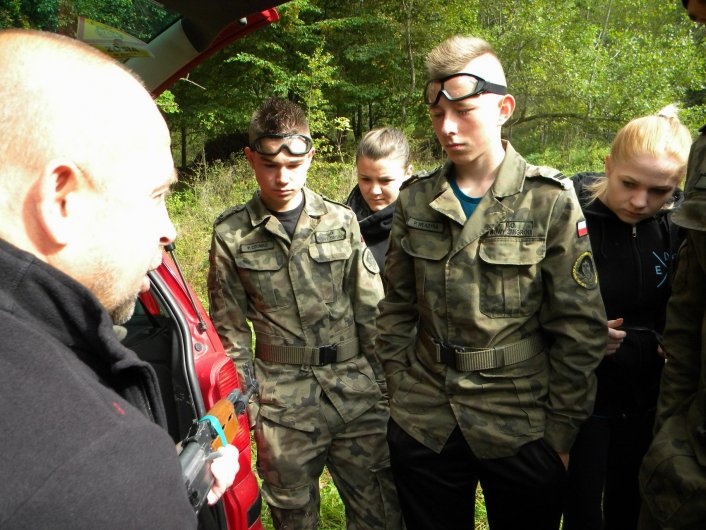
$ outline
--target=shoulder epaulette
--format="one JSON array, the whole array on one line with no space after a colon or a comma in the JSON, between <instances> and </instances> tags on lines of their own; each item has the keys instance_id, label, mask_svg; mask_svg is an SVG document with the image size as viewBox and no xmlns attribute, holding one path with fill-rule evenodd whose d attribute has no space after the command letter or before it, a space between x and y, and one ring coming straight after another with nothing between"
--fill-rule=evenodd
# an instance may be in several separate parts
<instances>
[{"instance_id":1,"label":"shoulder epaulette","mask_svg":"<svg viewBox=\"0 0 706 530\"><path fill-rule=\"evenodd\" d=\"M545 166L533 166L533 170L525 176L530 177L539 177L548 180L561 186L565 190L569 190L573 188L573 181L557 170L553 168Z\"/></svg>"},{"instance_id":2,"label":"shoulder epaulette","mask_svg":"<svg viewBox=\"0 0 706 530\"><path fill-rule=\"evenodd\" d=\"M438 172L442 166L439 166L431 170L423 171L414 174L402 183L400 190L404 189L409 186L415 184L432 176Z\"/></svg>"},{"instance_id":3,"label":"shoulder epaulette","mask_svg":"<svg viewBox=\"0 0 706 530\"><path fill-rule=\"evenodd\" d=\"M337 206L341 206L349 210L351 210L350 206L346 204L332 199L323 195L319 194L325 202L331 203L337 205Z\"/></svg>"},{"instance_id":4,"label":"shoulder epaulette","mask_svg":"<svg viewBox=\"0 0 706 530\"><path fill-rule=\"evenodd\" d=\"M213 224L216 226L222 222L228 217L237 212L242 211L245 207L244 203L239 205L233 206L227 209L219 215L218 215Z\"/></svg>"}]
</instances>

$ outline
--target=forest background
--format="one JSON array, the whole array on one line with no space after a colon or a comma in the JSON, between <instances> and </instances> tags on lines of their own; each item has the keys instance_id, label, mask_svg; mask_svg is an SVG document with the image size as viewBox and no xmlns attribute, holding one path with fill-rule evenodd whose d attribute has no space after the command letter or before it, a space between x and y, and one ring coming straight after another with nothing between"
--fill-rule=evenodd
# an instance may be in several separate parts
<instances>
[{"instance_id":1,"label":"forest background","mask_svg":"<svg viewBox=\"0 0 706 530\"><path fill-rule=\"evenodd\" d=\"M342 202L355 182L353 158L357 142L371 127L399 126L411 141L415 168L428 169L444 161L420 95L426 79L423 60L428 51L451 34L479 35L493 44L506 69L509 90L517 99L517 108L502 133L529 162L556 167L568 176L580 171L601 171L611 141L618 129L633 117L655 113L667 104L677 104L681 119L694 134L706 121L706 59L703 28L689 21L680 1L646 0L530 0L521 2L505 0L450 0L443 3L417 0L294 0L278 7L281 20L246 37L219 53L159 98L171 128L176 162L183 171L183 184L170 200L170 209L181 235L177 249L189 276L204 300L208 247L213 219L225 208L248 200L257 187L242 155L249 117L265 97L274 95L293 99L307 108L317 151L308 182L311 188Z\"/></svg>"},{"instance_id":2,"label":"forest background","mask_svg":"<svg viewBox=\"0 0 706 530\"><path fill-rule=\"evenodd\" d=\"M428 169L444 161L420 95L426 79L423 60L428 51L451 34L480 35L494 46L505 68L510 92L516 97L517 107L502 133L529 162L556 167L568 176L579 171L601 171L611 141L618 129L632 118L655 113L669 103L680 107L680 118L694 134L706 121L706 58L703 28L688 21L680 0L443 0L293 0L278 7L280 20L241 39L209 59L157 99L172 130L174 158L182 179L167 204L178 231L177 256L201 300L208 303L205 284L212 224L217 215L231 205L248 201L257 187L242 154L250 116L266 96L288 97L307 108L317 151L308 178L308 187L342 202L355 182L353 156L359 139L371 128L393 125L403 130L410 140L415 168ZM56 0L0 0L0 27L39 27L56 7ZM323 483L321 528L345 528L343 508L327 475ZM117 14L133 0L111 0ZM485 528L485 518L481 517L476 528Z\"/></svg>"}]
</instances>

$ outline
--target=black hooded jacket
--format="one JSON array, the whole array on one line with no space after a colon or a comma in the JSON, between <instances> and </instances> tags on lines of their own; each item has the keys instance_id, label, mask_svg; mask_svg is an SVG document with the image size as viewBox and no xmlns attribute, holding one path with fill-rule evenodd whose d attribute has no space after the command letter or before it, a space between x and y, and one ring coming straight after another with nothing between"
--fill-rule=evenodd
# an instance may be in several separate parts
<instances>
[{"instance_id":1,"label":"black hooded jacket","mask_svg":"<svg viewBox=\"0 0 706 530\"><path fill-rule=\"evenodd\" d=\"M598 199L591 202L585 186L604 174L584 173L571 177L585 215L607 316L608 320L624 318L623 328L628 332L617 353L605 357L597 369L598 387L594 415L610 417L643 413L655 409L663 360L656 352L665 321L665 314L680 236L677 227L671 223L668 211L660 211L653 217L632 225L622 221ZM679 202L682 194L678 191L674 199Z\"/></svg>"},{"instance_id":2,"label":"black hooded jacket","mask_svg":"<svg viewBox=\"0 0 706 530\"><path fill-rule=\"evenodd\" d=\"M174 444L164 428L165 418L154 371L118 341L109 316L90 291L65 274L0 239L0 505L0 528L25 529L62 528L86 529L169 528L196 528L196 519L187 497Z\"/></svg>"},{"instance_id":3,"label":"black hooded jacket","mask_svg":"<svg viewBox=\"0 0 706 530\"><path fill-rule=\"evenodd\" d=\"M367 246L372 252L383 277L385 256L389 245L389 236L392 224L392 220L395 208L395 201L380 211L374 212L369 208L362 195L357 184L351 192L346 200L346 204L355 212L364 239Z\"/></svg>"}]
</instances>

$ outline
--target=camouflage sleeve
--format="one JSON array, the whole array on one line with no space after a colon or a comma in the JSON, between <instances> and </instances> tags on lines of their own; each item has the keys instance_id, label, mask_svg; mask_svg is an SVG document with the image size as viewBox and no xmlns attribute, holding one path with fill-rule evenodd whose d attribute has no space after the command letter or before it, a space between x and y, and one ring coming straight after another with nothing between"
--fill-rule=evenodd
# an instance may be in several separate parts
<instances>
[{"instance_id":1,"label":"camouflage sleeve","mask_svg":"<svg viewBox=\"0 0 706 530\"><path fill-rule=\"evenodd\" d=\"M706 233L702 232L689 231L686 241L679 251L676 273L667 309L667 320L664 333L664 347L668 357L662 375L655 427L656 433L663 423L697 391L700 375L702 371L702 334L703 318L706 311L706 299L703 295L706 284Z\"/></svg>"},{"instance_id":2,"label":"camouflage sleeve","mask_svg":"<svg viewBox=\"0 0 706 530\"><path fill-rule=\"evenodd\" d=\"M381 365L375 351L375 341L377 334L377 329L375 324L378 304L383 295L383 289L378 266L372 254L363 241L358 222L353 214L350 224L350 240L352 253L346 266L344 288L351 300L358 337L360 350L368 359L378 380L383 382L384 378Z\"/></svg>"},{"instance_id":3,"label":"camouflage sleeve","mask_svg":"<svg viewBox=\"0 0 706 530\"><path fill-rule=\"evenodd\" d=\"M236 269L234 260L226 243L214 228L211 247L209 255L208 290L210 315L227 355L234 360L242 379L244 372L252 373L252 335L250 327L246 319L247 296Z\"/></svg>"},{"instance_id":4,"label":"camouflage sleeve","mask_svg":"<svg viewBox=\"0 0 706 530\"><path fill-rule=\"evenodd\" d=\"M382 362L388 384L390 398L396 389L398 376L402 372L410 365L408 359L413 353L417 335L417 324L419 316L416 305L416 278L413 259L402 250L401 242L407 233L403 201L398 199L394 215L390 236L390 242L385 261L385 272L386 294L380 304L380 312L377 322L378 331L377 352Z\"/></svg>"},{"instance_id":5,"label":"camouflage sleeve","mask_svg":"<svg viewBox=\"0 0 706 530\"><path fill-rule=\"evenodd\" d=\"M597 274L591 251L589 238L585 233L584 218L573 188L565 189L554 204L548 229L545 258L542 262L543 300L539 316L549 347L549 391L546 404L546 417L545 440L558 452L568 452L581 424L592 413L596 389L595 369L603 356L606 347L607 335L606 315L598 284Z\"/></svg>"}]
</instances>

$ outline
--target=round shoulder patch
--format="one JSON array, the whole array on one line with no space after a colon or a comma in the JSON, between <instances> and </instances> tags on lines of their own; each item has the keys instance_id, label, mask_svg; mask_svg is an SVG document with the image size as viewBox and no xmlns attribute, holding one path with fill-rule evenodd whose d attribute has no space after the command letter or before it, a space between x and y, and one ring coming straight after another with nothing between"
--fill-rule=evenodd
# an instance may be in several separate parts
<instances>
[{"instance_id":1,"label":"round shoulder patch","mask_svg":"<svg viewBox=\"0 0 706 530\"><path fill-rule=\"evenodd\" d=\"M595 264L591 252L588 251L581 254L576 260L572 267L572 276L577 284L587 289L594 289L598 284L597 274Z\"/></svg>"},{"instance_id":2,"label":"round shoulder patch","mask_svg":"<svg viewBox=\"0 0 706 530\"><path fill-rule=\"evenodd\" d=\"M363 253L362 261L364 265L368 271L374 274L379 274L380 270L376 261L370 249L366 247Z\"/></svg>"}]
</instances>

